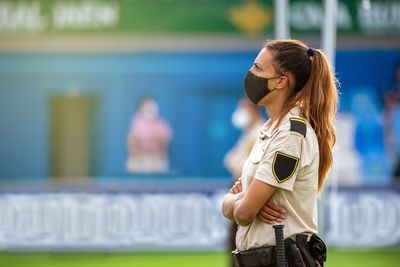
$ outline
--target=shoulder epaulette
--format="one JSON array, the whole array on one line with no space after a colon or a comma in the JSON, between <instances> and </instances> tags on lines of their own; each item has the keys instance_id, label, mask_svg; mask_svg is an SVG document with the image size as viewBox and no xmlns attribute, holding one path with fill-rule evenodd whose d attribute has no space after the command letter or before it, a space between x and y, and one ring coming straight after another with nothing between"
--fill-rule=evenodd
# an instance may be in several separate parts
<instances>
[{"instance_id":1,"label":"shoulder epaulette","mask_svg":"<svg viewBox=\"0 0 400 267\"><path fill-rule=\"evenodd\" d=\"M298 132L299 133L305 137L306 135L307 129L306 122L304 120L297 118L292 117L291 119L290 117L291 128L290 126L290 131Z\"/></svg>"}]
</instances>

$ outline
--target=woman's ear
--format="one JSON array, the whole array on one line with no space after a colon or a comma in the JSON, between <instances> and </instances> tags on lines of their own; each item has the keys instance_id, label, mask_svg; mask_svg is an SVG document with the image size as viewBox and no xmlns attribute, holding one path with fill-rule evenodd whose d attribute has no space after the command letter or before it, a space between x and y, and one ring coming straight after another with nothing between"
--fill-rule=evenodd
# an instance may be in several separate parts
<instances>
[{"instance_id":1,"label":"woman's ear","mask_svg":"<svg viewBox=\"0 0 400 267\"><path fill-rule=\"evenodd\" d=\"M288 77L284 76L280 76L282 77L279 77L279 79L276 84L276 88L278 89L282 89L289 85L288 82L289 82Z\"/></svg>"}]
</instances>

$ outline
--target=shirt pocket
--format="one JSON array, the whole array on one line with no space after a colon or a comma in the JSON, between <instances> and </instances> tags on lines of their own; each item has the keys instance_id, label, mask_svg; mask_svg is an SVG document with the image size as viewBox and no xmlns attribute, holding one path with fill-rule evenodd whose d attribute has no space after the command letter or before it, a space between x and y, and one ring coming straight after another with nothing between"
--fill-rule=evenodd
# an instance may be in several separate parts
<instances>
[{"instance_id":1,"label":"shirt pocket","mask_svg":"<svg viewBox=\"0 0 400 267\"><path fill-rule=\"evenodd\" d=\"M261 162L264 157L266 153L269 143L269 139L268 141L260 142L259 144L253 152L250 157L251 157L250 159L252 164L257 164Z\"/></svg>"}]
</instances>

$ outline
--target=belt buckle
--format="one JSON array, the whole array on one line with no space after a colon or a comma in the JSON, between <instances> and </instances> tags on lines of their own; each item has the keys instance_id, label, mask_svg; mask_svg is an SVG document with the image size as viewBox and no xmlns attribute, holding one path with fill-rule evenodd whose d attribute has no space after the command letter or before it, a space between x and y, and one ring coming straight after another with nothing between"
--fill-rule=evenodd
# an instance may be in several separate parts
<instances>
[{"instance_id":1,"label":"belt buckle","mask_svg":"<svg viewBox=\"0 0 400 267\"><path fill-rule=\"evenodd\" d=\"M232 256L233 262L236 267L242 267L243 265L241 263L240 256L240 252L236 250L235 250L233 251L232 252Z\"/></svg>"}]
</instances>

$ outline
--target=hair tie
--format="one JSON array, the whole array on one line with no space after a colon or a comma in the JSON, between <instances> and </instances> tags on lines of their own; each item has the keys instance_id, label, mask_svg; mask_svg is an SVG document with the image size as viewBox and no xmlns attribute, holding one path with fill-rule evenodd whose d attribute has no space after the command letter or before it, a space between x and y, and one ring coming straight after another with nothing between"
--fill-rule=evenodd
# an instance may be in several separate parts
<instances>
[{"instance_id":1,"label":"hair tie","mask_svg":"<svg viewBox=\"0 0 400 267\"><path fill-rule=\"evenodd\" d=\"M309 46L307 53L309 57L310 57L314 56L314 52L312 48L310 47Z\"/></svg>"}]
</instances>

